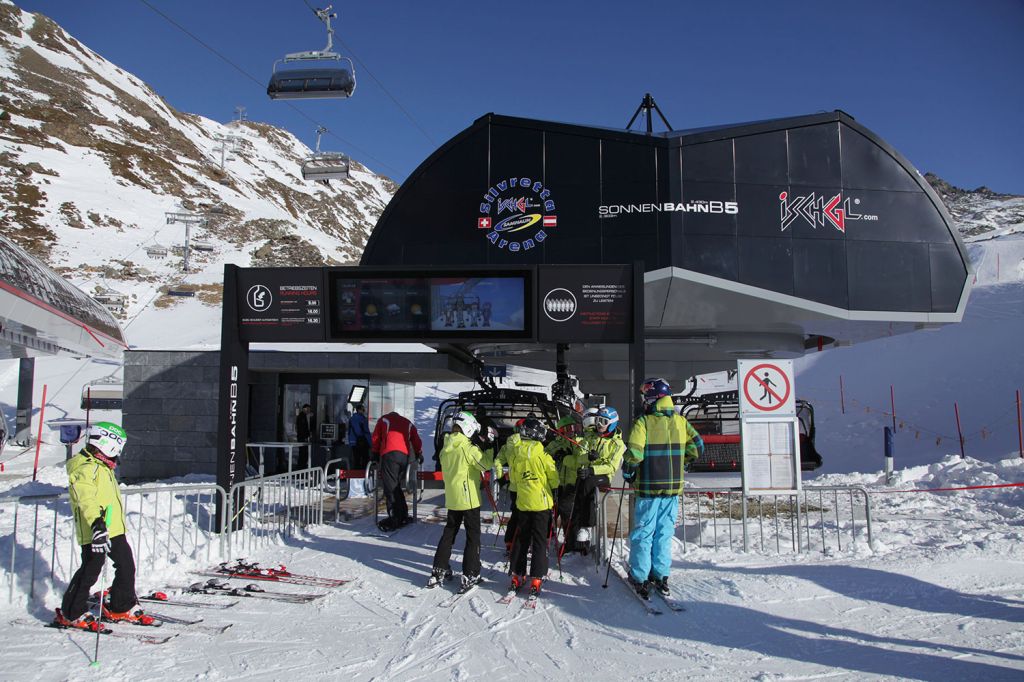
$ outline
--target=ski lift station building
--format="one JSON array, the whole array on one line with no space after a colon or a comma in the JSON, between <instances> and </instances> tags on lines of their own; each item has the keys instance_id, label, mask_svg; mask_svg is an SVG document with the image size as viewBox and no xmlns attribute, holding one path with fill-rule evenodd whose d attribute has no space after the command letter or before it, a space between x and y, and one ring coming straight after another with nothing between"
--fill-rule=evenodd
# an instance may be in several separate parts
<instances>
[{"instance_id":1,"label":"ski lift station building","mask_svg":"<svg viewBox=\"0 0 1024 682\"><path fill-rule=\"evenodd\" d=\"M662 376L680 384L691 375L733 368L738 358L795 358L807 353L961 321L971 285L966 250L941 200L907 159L849 115L838 111L759 122L652 134L486 114L439 148L410 175L390 202L370 236L359 268L326 269L322 282L324 341L345 341L344 327L368 311L351 310L330 272L350 272L343 277L400 277L411 269L474 269L479 272L531 268L642 263L644 375ZM250 441L274 423L281 429L291 407L280 397L292 382L358 381L394 392L409 382L473 377L481 363L504 363L555 370L556 344L539 342L536 334L452 342L410 330L401 340L426 343L437 352L402 354L379 347L372 353L249 352ZM607 394L612 404L626 406L631 392L627 345L602 343L599 319L586 342L569 342L562 355L586 392ZM129 432L153 430L154 424L133 423L133 390L146 401L144 382L164 372L150 354L127 353L125 422ZM573 314L576 304L537 290L523 315L527 325ZM216 392L216 360L207 358L208 370L188 374L192 392ZM166 450L139 459L165 462L158 475L170 475ZM212 455L192 458L191 465L214 466ZM204 420L212 449L213 419ZM173 395L176 387L163 385L164 395ZM374 304L373 315L387 318Z\"/></svg>"},{"instance_id":2,"label":"ski lift station building","mask_svg":"<svg viewBox=\"0 0 1024 682\"><path fill-rule=\"evenodd\" d=\"M651 134L548 122L488 114L442 146L413 173L394 196L369 239L361 264L365 266L412 266L613 263L643 262L646 374L680 381L696 374L734 368L737 358L794 358L808 352L961 321L969 291L969 263L963 243L939 197L907 159L849 115L840 111L751 123ZM612 348L585 344L568 349L569 366L591 392L612 392L627 377L624 358ZM467 349L476 356L553 369L551 347L476 344Z\"/></svg>"}]
</instances>

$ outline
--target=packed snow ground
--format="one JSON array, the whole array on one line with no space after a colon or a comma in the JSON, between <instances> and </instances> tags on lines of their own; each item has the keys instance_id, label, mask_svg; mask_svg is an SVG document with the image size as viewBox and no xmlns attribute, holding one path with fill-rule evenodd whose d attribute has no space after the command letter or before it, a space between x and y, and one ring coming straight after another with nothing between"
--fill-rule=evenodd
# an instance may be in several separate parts
<instances>
[{"instance_id":1,"label":"packed snow ground","mask_svg":"<svg viewBox=\"0 0 1024 682\"><path fill-rule=\"evenodd\" d=\"M561 578L554 564L538 611L524 610L520 599L508 607L495 603L505 588L504 560L490 530L485 533L483 555L487 583L449 608L439 608L452 589L422 590L442 526L420 522L389 538L377 537L370 519L309 528L305 534L247 555L265 565L285 563L292 571L355 579L313 604L298 605L245 599L229 610L203 612L162 605L158 610L172 615L202 614L206 625L233 625L219 636L165 626L161 633L179 635L159 647L110 638L101 640L101 670L88 667L93 638L17 625L6 630L0 678L23 680L94 679L349 679L358 680L567 679L786 679L892 677L915 679L1020 679L1024 669L1024 549L1024 487L941 493L886 493L882 491L1018 482L1024 479L1024 463L1015 458L994 464L956 458L900 472L895 486L883 486L878 474L830 475L827 484L864 484L874 491L875 547L869 550L862 532L858 543L831 554L730 553L676 543L672 580L675 593L688 603L686 613L648 616L613 575L607 589L593 563L575 555L565 559ZM61 581L32 605L27 600L24 571L20 569L12 604L0 593L0 621L47 619L60 600ZM199 580L186 572L206 564L203 555L139 572L139 591ZM49 467L33 490L60 489L60 468ZM272 586L296 592L322 591L299 586ZM680 527L677 538L693 530Z\"/></svg>"}]
</instances>

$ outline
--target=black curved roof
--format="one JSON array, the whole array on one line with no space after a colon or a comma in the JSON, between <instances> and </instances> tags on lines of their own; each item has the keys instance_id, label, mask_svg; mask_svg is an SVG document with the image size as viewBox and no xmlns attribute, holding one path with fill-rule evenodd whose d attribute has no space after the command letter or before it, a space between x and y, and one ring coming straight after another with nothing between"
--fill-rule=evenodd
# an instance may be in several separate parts
<instances>
[{"instance_id":1,"label":"black curved roof","mask_svg":"<svg viewBox=\"0 0 1024 682\"><path fill-rule=\"evenodd\" d=\"M362 265L461 265L537 263L621 263L643 260L648 271L674 267L850 310L945 313L956 311L967 285L969 261L944 204L916 170L897 150L842 111L653 134L486 114L427 157L395 194L371 235L362 259Z\"/></svg>"}]
</instances>

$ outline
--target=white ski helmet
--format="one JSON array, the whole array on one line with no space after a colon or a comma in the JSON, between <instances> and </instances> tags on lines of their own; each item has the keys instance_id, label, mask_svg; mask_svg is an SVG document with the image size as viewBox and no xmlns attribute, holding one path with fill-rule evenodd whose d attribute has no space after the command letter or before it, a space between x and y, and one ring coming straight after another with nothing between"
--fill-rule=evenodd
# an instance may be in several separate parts
<instances>
[{"instance_id":1,"label":"white ski helmet","mask_svg":"<svg viewBox=\"0 0 1024 682\"><path fill-rule=\"evenodd\" d=\"M480 424L472 413L463 411L456 414L453 421L455 426L458 426L466 437L471 438L481 429Z\"/></svg>"},{"instance_id":2,"label":"white ski helmet","mask_svg":"<svg viewBox=\"0 0 1024 682\"><path fill-rule=\"evenodd\" d=\"M599 430L597 422L599 412L599 408L595 407L591 407L586 410L583 415L582 422L584 430Z\"/></svg>"},{"instance_id":3,"label":"white ski helmet","mask_svg":"<svg viewBox=\"0 0 1024 682\"><path fill-rule=\"evenodd\" d=\"M127 435L123 428L111 422L98 422L89 428L86 444L93 446L109 459L113 459L120 456L126 443Z\"/></svg>"}]
</instances>

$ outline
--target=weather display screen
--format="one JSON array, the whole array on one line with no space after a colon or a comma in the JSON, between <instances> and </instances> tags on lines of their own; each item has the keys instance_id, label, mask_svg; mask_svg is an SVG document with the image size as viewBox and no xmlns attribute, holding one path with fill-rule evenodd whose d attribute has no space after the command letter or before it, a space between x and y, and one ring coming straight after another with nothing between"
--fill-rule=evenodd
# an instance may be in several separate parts
<instances>
[{"instance_id":1,"label":"weather display screen","mask_svg":"<svg viewBox=\"0 0 1024 682\"><path fill-rule=\"evenodd\" d=\"M333 337L430 339L449 338L525 337L530 333L527 322L528 275L524 273L479 276L457 273L440 273L436 276L377 275L352 277L343 272L332 272L330 276L331 306L331 331Z\"/></svg>"}]
</instances>

